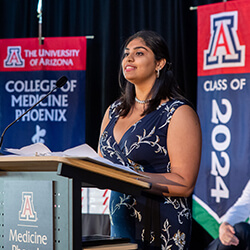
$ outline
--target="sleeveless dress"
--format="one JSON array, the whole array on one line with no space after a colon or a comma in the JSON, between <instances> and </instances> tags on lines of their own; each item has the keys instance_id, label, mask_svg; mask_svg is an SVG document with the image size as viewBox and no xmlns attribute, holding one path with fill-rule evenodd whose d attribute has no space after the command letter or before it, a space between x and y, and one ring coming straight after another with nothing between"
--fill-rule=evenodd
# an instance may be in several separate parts
<instances>
[{"instance_id":1,"label":"sleeveless dress","mask_svg":"<svg viewBox=\"0 0 250 250\"><path fill-rule=\"evenodd\" d=\"M109 208L110 212L111 236L118 237L129 238L132 242L137 243L140 249L155 249L182 250L187 249L190 242L191 234L191 200L183 197L170 197L153 195L145 192L137 196L111 191ZM171 172L171 167L167 150L166 139L167 132L170 120L176 109L187 103L177 100L171 100L162 104L154 111L148 114L127 130L118 144L114 139L113 130L119 115L118 111L120 103L117 101L110 106L109 115L110 122L108 124L100 138L100 149L103 157L115 163L124 165L129 167L133 166L143 171L153 173L160 173Z\"/></svg>"}]
</instances>

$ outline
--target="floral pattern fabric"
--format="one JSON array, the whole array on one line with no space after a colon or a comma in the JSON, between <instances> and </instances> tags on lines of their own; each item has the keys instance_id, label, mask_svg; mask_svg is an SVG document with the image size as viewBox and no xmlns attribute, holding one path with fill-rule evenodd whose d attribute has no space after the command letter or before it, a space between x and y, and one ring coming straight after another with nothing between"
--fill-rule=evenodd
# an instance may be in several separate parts
<instances>
[{"instance_id":1,"label":"floral pattern fabric","mask_svg":"<svg viewBox=\"0 0 250 250\"><path fill-rule=\"evenodd\" d=\"M188 245L190 241L191 227L191 221L190 200L182 197L168 197L152 195L145 193L137 196L133 196L129 194L116 192L112 191L110 199L110 212L111 236L118 237L128 238L133 242L137 243L140 249L156 249L181 250L188 249ZM184 102L177 100L172 100L162 104L154 111L143 117L126 131L119 143L115 141L113 133L114 126L119 117L119 102L114 102L110 107L109 117L110 121L100 138L100 149L103 157L122 165L139 169L142 171L154 173L162 173L171 172L171 166L167 150L167 142L166 137L170 120L177 108L185 104Z\"/></svg>"}]
</instances>

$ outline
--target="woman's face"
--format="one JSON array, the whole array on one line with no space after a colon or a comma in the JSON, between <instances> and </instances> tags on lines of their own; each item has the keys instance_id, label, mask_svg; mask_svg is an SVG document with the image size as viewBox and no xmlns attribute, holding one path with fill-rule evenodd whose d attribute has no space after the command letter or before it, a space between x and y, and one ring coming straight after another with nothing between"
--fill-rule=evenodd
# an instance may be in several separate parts
<instances>
[{"instance_id":1,"label":"woman's face","mask_svg":"<svg viewBox=\"0 0 250 250\"><path fill-rule=\"evenodd\" d=\"M142 84L150 83L151 85L154 84L156 77L156 72L157 66L154 54L152 50L148 47L147 47L144 42L141 38L137 38L133 40L127 45L127 46L124 51L124 56L122 62L123 76L130 82L136 84Z\"/></svg>"}]
</instances>

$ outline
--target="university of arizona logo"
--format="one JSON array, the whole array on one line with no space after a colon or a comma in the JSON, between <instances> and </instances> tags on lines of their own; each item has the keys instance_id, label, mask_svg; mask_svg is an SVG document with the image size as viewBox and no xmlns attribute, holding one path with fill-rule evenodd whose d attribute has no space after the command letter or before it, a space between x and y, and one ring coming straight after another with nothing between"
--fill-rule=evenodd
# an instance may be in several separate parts
<instances>
[{"instance_id":1,"label":"university of arizona logo","mask_svg":"<svg viewBox=\"0 0 250 250\"><path fill-rule=\"evenodd\" d=\"M4 67L6 68L10 68L21 67L21 68L25 67L25 60L22 58L21 53L21 46L11 46L7 47L7 57L4 61Z\"/></svg>"},{"instance_id":2,"label":"university of arizona logo","mask_svg":"<svg viewBox=\"0 0 250 250\"><path fill-rule=\"evenodd\" d=\"M22 201L21 210L19 212L19 220L22 221L29 221L36 222L37 220L37 214L34 209L33 198L33 192L22 192Z\"/></svg>"},{"instance_id":3,"label":"university of arizona logo","mask_svg":"<svg viewBox=\"0 0 250 250\"><path fill-rule=\"evenodd\" d=\"M237 33L238 27L238 11L234 11L230 12L226 12L215 14L210 16L210 38L208 50L204 50L204 62L203 69L206 70L218 68L235 67L240 67L245 66L245 45L240 45L239 38Z\"/></svg>"}]
</instances>

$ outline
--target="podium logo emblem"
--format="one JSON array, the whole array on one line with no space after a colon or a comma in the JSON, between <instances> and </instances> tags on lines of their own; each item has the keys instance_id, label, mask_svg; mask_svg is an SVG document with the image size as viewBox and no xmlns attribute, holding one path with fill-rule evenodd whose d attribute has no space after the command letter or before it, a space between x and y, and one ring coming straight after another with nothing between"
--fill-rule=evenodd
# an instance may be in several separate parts
<instances>
[{"instance_id":1,"label":"podium logo emblem","mask_svg":"<svg viewBox=\"0 0 250 250\"><path fill-rule=\"evenodd\" d=\"M4 67L7 68L17 68L15 67L21 68L25 67L25 60L22 58L21 53L21 46L11 46L7 47L7 57L4 61Z\"/></svg>"},{"instance_id":2,"label":"podium logo emblem","mask_svg":"<svg viewBox=\"0 0 250 250\"><path fill-rule=\"evenodd\" d=\"M37 214L34 209L33 198L33 192L22 192L22 202L21 209L19 212L19 220L21 221L25 221L36 222L37 220Z\"/></svg>"},{"instance_id":3,"label":"podium logo emblem","mask_svg":"<svg viewBox=\"0 0 250 250\"><path fill-rule=\"evenodd\" d=\"M245 66L245 45L240 45L238 34L238 11L233 11L231 12L226 12L215 14L210 16L210 39L208 49L204 50L204 64L203 66L204 70L214 69L218 68L237 67L241 67Z\"/></svg>"}]
</instances>

